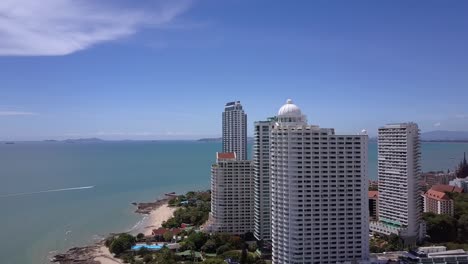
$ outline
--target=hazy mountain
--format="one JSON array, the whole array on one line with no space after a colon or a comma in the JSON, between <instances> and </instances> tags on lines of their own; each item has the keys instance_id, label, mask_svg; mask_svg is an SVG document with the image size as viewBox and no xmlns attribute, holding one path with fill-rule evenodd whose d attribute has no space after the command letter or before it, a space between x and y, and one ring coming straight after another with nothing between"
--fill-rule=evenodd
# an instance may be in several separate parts
<instances>
[{"instance_id":1,"label":"hazy mountain","mask_svg":"<svg viewBox=\"0 0 468 264\"><path fill-rule=\"evenodd\" d=\"M205 138L199 139L196 141L205 142L222 142L222 137L217 137L219 138ZM249 142L253 142L253 137L247 137L247 141Z\"/></svg>"},{"instance_id":2,"label":"hazy mountain","mask_svg":"<svg viewBox=\"0 0 468 264\"><path fill-rule=\"evenodd\" d=\"M421 139L425 141L468 141L468 131L447 131L440 130L436 131L433 131L421 133Z\"/></svg>"},{"instance_id":3,"label":"hazy mountain","mask_svg":"<svg viewBox=\"0 0 468 264\"><path fill-rule=\"evenodd\" d=\"M62 142L71 143L88 143L101 142L105 141L103 139L95 138L81 138L77 139L67 139Z\"/></svg>"}]
</instances>

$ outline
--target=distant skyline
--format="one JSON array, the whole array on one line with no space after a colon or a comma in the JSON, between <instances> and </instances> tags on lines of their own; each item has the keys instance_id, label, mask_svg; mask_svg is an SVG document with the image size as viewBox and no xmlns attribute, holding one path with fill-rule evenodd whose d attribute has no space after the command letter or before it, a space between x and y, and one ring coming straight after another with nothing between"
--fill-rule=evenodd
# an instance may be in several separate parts
<instances>
[{"instance_id":1,"label":"distant skyline","mask_svg":"<svg viewBox=\"0 0 468 264\"><path fill-rule=\"evenodd\" d=\"M248 117L248 136L253 134L253 122L274 116L287 99L291 98L302 110L311 124L335 128L339 134L356 133L366 128L371 136L377 135L377 128L387 123L415 121L423 131L441 130L468 131L468 32L467 1L297 1L293 2L188 0L146 1L114 0L95 1L89 0L2 0L0 4L0 140L36 140L99 137L105 139L192 139L221 136L221 116L226 102L240 100Z\"/></svg>"}]
</instances>

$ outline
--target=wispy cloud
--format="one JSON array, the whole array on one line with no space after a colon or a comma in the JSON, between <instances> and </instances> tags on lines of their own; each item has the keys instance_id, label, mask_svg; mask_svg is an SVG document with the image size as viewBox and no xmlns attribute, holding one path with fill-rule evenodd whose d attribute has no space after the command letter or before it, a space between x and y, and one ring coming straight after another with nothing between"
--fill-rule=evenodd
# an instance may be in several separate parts
<instances>
[{"instance_id":1,"label":"wispy cloud","mask_svg":"<svg viewBox=\"0 0 468 264\"><path fill-rule=\"evenodd\" d=\"M468 119L468 114L458 114L454 117L461 119Z\"/></svg>"},{"instance_id":2,"label":"wispy cloud","mask_svg":"<svg viewBox=\"0 0 468 264\"><path fill-rule=\"evenodd\" d=\"M436 127L440 127L441 126L441 122L436 122L438 123L434 123L433 126Z\"/></svg>"},{"instance_id":3,"label":"wispy cloud","mask_svg":"<svg viewBox=\"0 0 468 264\"><path fill-rule=\"evenodd\" d=\"M132 35L145 26L157 27L168 26L178 16L188 9L190 5L190 0L175 0L157 1L157 5L153 5L148 9L141 8L133 9L111 6L112 1L107 1L104 5L104 1L86 0L0 0L0 55L38 56L43 55L65 55L88 48L103 42L115 40ZM127 0L128 3L136 3L131 0Z\"/></svg>"},{"instance_id":4,"label":"wispy cloud","mask_svg":"<svg viewBox=\"0 0 468 264\"><path fill-rule=\"evenodd\" d=\"M38 115L38 113L31 112L17 111L0 111L0 116L29 116Z\"/></svg>"}]
</instances>

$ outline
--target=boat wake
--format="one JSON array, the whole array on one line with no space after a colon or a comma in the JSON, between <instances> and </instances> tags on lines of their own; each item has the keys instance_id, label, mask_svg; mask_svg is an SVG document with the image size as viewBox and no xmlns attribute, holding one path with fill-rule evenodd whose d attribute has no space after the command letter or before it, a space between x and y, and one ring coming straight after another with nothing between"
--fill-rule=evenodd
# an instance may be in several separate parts
<instances>
[{"instance_id":1,"label":"boat wake","mask_svg":"<svg viewBox=\"0 0 468 264\"><path fill-rule=\"evenodd\" d=\"M95 187L96 186L84 186L80 187L76 187L68 188L56 189L41 191L34 192L18 193L4 195L0 195L0 198L12 197L17 196L21 196L38 194L56 192L71 191L78 190L91 189Z\"/></svg>"}]
</instances>

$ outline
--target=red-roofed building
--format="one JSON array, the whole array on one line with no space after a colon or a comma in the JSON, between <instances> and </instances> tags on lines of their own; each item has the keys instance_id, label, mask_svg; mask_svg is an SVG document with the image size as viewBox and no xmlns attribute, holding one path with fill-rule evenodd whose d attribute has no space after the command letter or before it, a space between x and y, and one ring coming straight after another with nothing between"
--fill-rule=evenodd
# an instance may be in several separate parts
<instances>
[{"instance_id":1,"label":"red-roofed building","mask_svg":"<svg viewBox=\"0 0 468 264\"><path fill-rule=\"evenodd\" d=\"M459 187L455 186L439 184L437 185L433 185L431 189L436 191L443 192L449 192L462 193L463 191L463 189Z\"/></svg>"},{"instance_id":2,"label":"red-roofed building","mask_svg":"<svg viewBox=\"0 0 468 264\"><path fill-rule=\"evenodd\" d=\"M429 190L423 194L424 208L424 212L432 212L436 214L447 214L453 216L454 210L453 200L446 194L446 192L439 190L445 190L445 187L439 187L442 185L435 185ZM453 187L454 186L448 186Z\"/></svg>"},{"instance_id":3,"label":"red-roofed building","mask_svg":"<svg viewBox=\"0 0 468 264\"><path fill-rule=\"evenodd\" d=\"M377 191L368 191L368 195L369 203L368 201L369 209L369 217L371 221L378 221L378 196L379 192Z\"/></svg>"},{"instance_id":4,"label":"red-roofed building","mask_svg":"<svg viewBox=\"0 0 468 264\"><path fill-rule=\"evenodd\" d=\"M152 230L152 234L156 239L156 240L160 241L164 240L164 235L165 233L170 232L173 236L177 236L183 230L180 228L174 228L170 229L164 228L160 227L162 228L154 229Z\"/></svg>"},{"instance_id":5,"label":"red-roofed building","mask_svg":"<svg viewBox=\"0 0 468 264\"><path fill-rule=\"evenodd\" d=\"M232 152L224 152L226 153L217 152L217 160L230 160L234 159L235 161L236 157L236 153Z\"/></svg>"}]
</instances>

